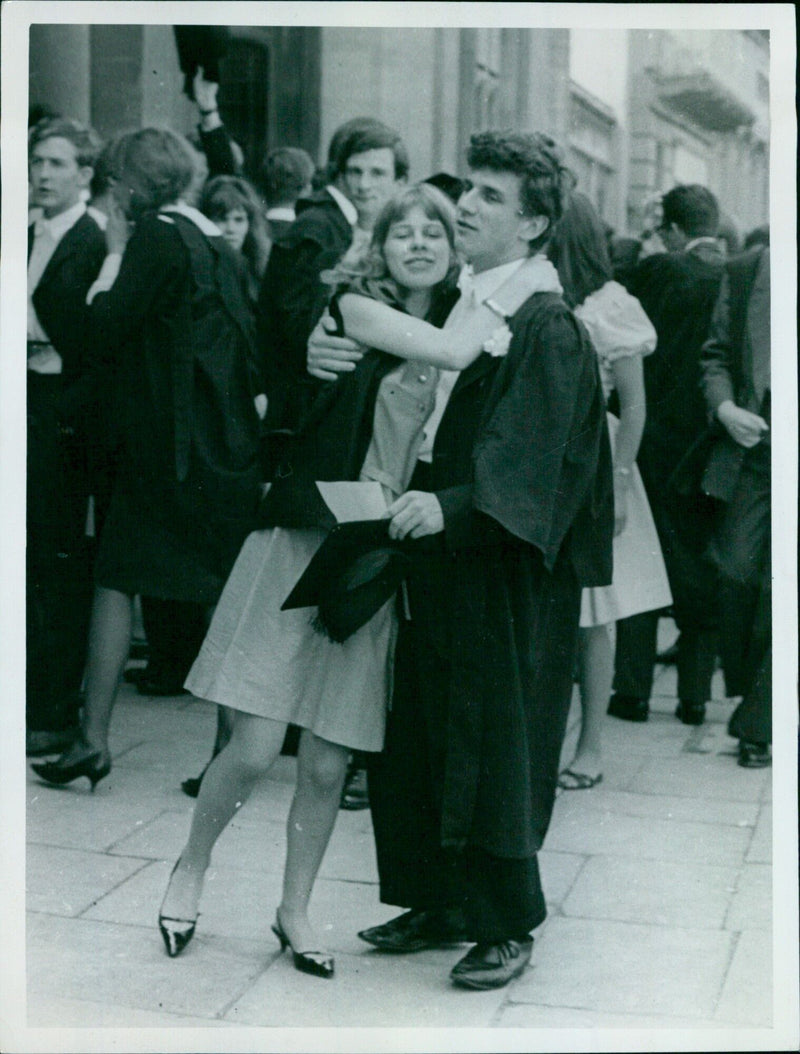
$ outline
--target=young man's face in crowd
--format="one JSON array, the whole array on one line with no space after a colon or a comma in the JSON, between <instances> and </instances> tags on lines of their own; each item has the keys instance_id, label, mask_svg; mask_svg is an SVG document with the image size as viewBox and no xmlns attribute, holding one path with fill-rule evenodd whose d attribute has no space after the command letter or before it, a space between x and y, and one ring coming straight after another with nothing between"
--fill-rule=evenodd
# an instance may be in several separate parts
<instances>
[{"instance_id":1,"label":"young man's face in crowd","mask_svg":"<svg viewBox=\"0 0 800 1054\"><path fill-rule=\"evenodd\" d=\"M36 143L31 152L29 163L29 172L34 204L41 206L46 217L56 216L77 204L81 197L81 192L89 186L92 174L91 167L78 165L76 146L68 139L55 136Z\"/></svg>"},{"instance_id":2,"label":"young man's face in crowd","mask_svg":"<svg viewBox=\"0 0 800 1054\"><path fill-rule=\"evenodd\" d=\"M396 180L394 152L390 147L372 149L349 156L342 175L342 190L355 206L359 214L360 226L371 227L384 204L391 198L398 188L400 181Z\"/></svg>"},{"instance_id":3,"label":"young man's face in crowd","mask_svg":"<svg viewBox=\"0 0 800 1054\"><path fill-rule=\"evenodd\" d=\"M457 206L456 243L459 250L473 266L476 273L528 256L530 240L547 228L547 217L531 217L523 215L520 197L520 178L515 173L488 169L477 169L470 172Z\"/></svg>"}]
</instances>

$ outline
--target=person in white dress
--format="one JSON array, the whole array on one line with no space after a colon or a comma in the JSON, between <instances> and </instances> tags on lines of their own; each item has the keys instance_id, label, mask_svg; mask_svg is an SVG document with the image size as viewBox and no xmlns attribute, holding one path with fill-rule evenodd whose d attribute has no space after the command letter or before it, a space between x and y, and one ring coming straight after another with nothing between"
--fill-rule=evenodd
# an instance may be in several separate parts
<instances>
[{"instance_id":1,"label":"person in white dress","mask_svg":"<svg viewBox=\"0 0 800 1054\"><path fill-rule=\"evenodd\" d=\"M180 954L194 934L203 880L216 839L279 754L288 722L301 726L296 788L287 823L287 853L282 899L273 929L282 946L292 948L295 968L324 978L333 976L333 957L321 948L307 915L310 896L335 820L350 750L378 751L382 748L395 624L394 604L389 600L369 621L340 644L314 629L308 608L280 611L282 603L327 535L323 528L277 526L253 532L245 543L221 597L205 641L185 684L194 694L235 710L232 739L209 765L202 782L188 840L174 868L160 912L159 925L170 958ZM344 333L372 349L349 376L322 392L299 438L293 478L316 481L319 492L336 520L381 519L402 522L404 534L416 539L435 531L404 500L426 421L434 408L439 368L461 370L487 346L492 353L503 353L498 308L509 317L535 291L538 271L523 264L469 323L442 331L423 317L447 317L445 287L456 271L453 206L437 189L420 183L389 202L377 220L363 278L333 298ZM340 429L366 437L353 475L315 474L338 456L325 429L338 412ZM372 390L371 399L347 402L352 391ZM361 405L352 421L341 409ZM301 462L307 450L316 450L309 464Z\"/></svg>"},{"instance_id":2,"label":"person in white dress","mask_svg":"<svg viewBox=\"0 0 800 1054\"><path fill-rule=\"evenodd\" d=\"M613 583L609 586L583 590L578 670L582 717L581 728L573 760L559 775L561 789L589 789L602 781L602 728L614 676L614 625L618 619L669 606L672 600L658 537L635 460L645 423L646 407L642 359L655 350L657 334L640 303L612 278L612 270L602 223L590 200L580 193L574 193L551 244L551 257L556 264L567 302L586 327L596 349L606 401L615 389L619 404L619 418L609 413L608 420L613 449L615 518Z\"/></svg>"}]
</instances>

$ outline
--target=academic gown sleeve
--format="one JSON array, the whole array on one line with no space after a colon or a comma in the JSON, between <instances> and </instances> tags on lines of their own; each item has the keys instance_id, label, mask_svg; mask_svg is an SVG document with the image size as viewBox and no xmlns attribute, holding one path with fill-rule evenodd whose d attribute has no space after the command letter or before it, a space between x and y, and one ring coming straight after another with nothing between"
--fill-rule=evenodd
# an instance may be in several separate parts
<instances>
[{"instance_id":1,"label":"academic gown sleeve","mask_svg":"<svg viewBox=\"0 0 800 1054\"><path fill-rule=\"evenodd\" d=\"M117 277L112 288L95 296L91 306L91 321L98 354L109 353L128 341L143 329L145 320L156 316L160 306L176 302L188 274L189 260L180 238L169 219L153 215L144 218L136 227L126 248Z\"/></svg>"},{"instance_id":2,"label":"academic gown sleeve","mask_svg":"<svg viewBox=\"0 0 800 1054\"><path fill-rule=\"evenodd\" d=\"M493 519L513 536L537 547L543 554L545 565L551 571L566 536L582 510L590 513L610 545L609 514L610 456L603 398L594 350L580 324L560 299L533 310L527 303L512 324L513 340L493 385L474 453L473 507Z\"/></svg>"}]
</instances>

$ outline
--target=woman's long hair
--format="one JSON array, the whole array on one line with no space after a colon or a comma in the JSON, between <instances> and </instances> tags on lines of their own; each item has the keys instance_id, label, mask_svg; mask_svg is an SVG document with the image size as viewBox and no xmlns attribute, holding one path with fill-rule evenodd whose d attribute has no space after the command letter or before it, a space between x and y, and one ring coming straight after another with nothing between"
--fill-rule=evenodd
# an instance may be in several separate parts
<instances>
[{"instance_id":1,"label":"woman's long hair","mask_svg":"<svg viewBox=\"0 0 800 1054\"><path fill-rule=\"evenodd\" d=\"M451 262L445 279L432 290L432 295L455 284L459 269L455 245L455 208L449 198L435 187L427 183L418 183L405 188L387 202L376 219L369 245L364 255L354 262L345 258L338 266L320 275L323 282L334 287L348 286L352 291L389 303L404 303L405 292L389 274L384 255L384 248L391 226L403 220L417 205L431 219L442 223L449 243Z\"/></svg>"},{"instance_id":2,"label":"woman's long hair","mask_svg":"<svg viewBox=\"0 0 800 1054\"><path fill-rule=\"evenodd\" d=\"M567 303L573 308L579 305L591 294L613 279L613 272L603 223L593 205L584 194L573 192L570 196L566 209L556 227L548 249L548 255L557 269Z\"/></svg>"},{"instance_id":3,"label":"woman's long hair","mask_svg":"<svg viewBox=\"0 0 800 1054\"><path fill-rule=\"evenodd\" d=\"M244 209L248 219L248 230L241 251L248 265L252 284L257 289L265 270L271 246L262 205L255 190L249 182L242 177L222 175L213 178L206 183L201 196L200 209L210 220L223 219L233 209Z\"/></svg>"}]
</instances>

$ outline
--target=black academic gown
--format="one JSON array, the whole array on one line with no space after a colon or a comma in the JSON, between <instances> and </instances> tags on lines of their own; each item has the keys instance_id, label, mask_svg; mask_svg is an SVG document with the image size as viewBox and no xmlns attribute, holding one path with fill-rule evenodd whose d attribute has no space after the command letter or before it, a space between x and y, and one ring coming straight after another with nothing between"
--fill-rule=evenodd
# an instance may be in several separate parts
<instances>
[{"instance_id":1,"label":"black academic gown","mask_svg":"<svg viewBox=\"0 0 800 1054\"><path fill-rule=\"evenodd\" d=\"M215 603L246 534L252 529L259 492L259 423L253 400L259 389L251 317L239 263L221 237L207 238L191 221L174 212L144 217L134 230L113 289L94 298L91 319L96 352L113 362L117 416L121 445L120 466L95 572L100 584L123 592L207 604Z\"/></svg>"},{"instance_id":2,"label":"black academic gown","mask_svg":"<svg viewBox=\"0 0 800 1054\"><path fill-rule=\"evenodd\" d=\"M464 903L472 940L498 940L522 934L541 922L545 912L535 856L549 825L571 692L581 587L610 582L613 508L610 454L596 357L586 334L558 296L538 293L523 306L512 322L513 339L505 360L482 356L458 378L436 436L432 464L411 481L437 493L446 524L436 549L421 553L407 587L411 621L401 621L396 666L396 683L384 754L375 758L369 776L383 901L415 908Z\"/></svg>"}]
</instances>

